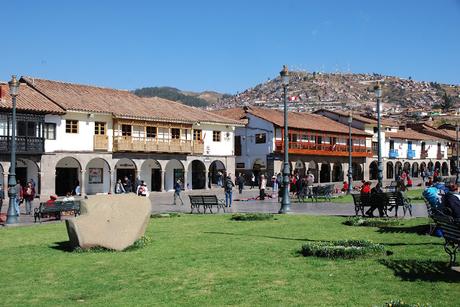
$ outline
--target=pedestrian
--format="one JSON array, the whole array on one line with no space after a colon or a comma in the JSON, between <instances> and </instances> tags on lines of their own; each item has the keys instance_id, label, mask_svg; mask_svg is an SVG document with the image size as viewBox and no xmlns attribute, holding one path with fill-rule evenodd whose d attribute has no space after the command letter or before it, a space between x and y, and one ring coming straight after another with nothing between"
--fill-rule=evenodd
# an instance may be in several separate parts
<instances>
[{"instance_id":1,"label":"pedestrian","mask_svg":"<svg viewBox=\"0 0 460 307\"><path fill-rule=\"evenodd\" d=\"M1 212L3 204L4 194L3 186L0 182L0 212Z\"/></svg>"},{"instance_id":2,"label":"pedestrian","mask_svg":"<svg viewBox=\"0 0 460 307\"><path fill-rule=\"evenodd\" d=\"M126 194L127 193L131 193L132 191L132 185L130 179L126 176L124 177L123 186Z\"/></svg>"},{"instance_id":3,"label":"pedestrian","mask_svg":"<svg viewBox=\"0 0 460 307\"><path fill-rule=\"evenodd\" d=\"M79 182L80 181L76 181L75 186L73 193L73 195L77 196L81 196L81 188Z\"/></svg>"},{"instance_id":4,"label":"pedestrian","mask_svg":"<svg viewBox=\"0 0 460 307\"><path fill-rule=\"evenodd\" d=\"M251 188L252 190L255 185L255 175L256 174L252 173L251 178Z\"/></svg>"},{"instance_id":5,"label":"pedestrian","mask_svg":"<svg viewBox=\"0 0 460 307\"><path fill-rule=\"evenodd\" d=\"M223 175L221 171L218 171L217 179L217 183L218 187L222 187L223 185Z\"/></svg>"},{"instance_id":6,"label":"pedestrian","mask_svg":"<svg viewBox=\"0 0 460 307\"><path fill-rule=\"evenodd\" d=\"M375 209L378 209L379 214L380 218L384 216L383 206L384 208L384 193L382 189L381 184L382 183L378 182L375 187L371 189L371 194L370 192L371 198L371 207L366 211L366 215L370 217L374 217L373 213ZM401 180L401 182L404 186L404 181Z\"/></svg>"},{"instance_id":7,"label":"pedestrian","mask_svg":"<svg viewBox=\"0 0 460 307\"><path fill-rule=\"evenodd\" d=\"M240 172L237 180L237 181L239 192L239 194L243 194L242 193L244 186L245 181L244 177Z\"/></svg>"},{"instance_id":8,"label":"pedestrian","mask_svg":"<svg viewBox=\"0 0 460 307\"><path fill-rule=\"evenodd\" d=\"M141 180L136 191L136 194L139 196L148 197L149 195L148 189L147 186L143 180Z\"/></svg>"},{"instance_id":9,"label":"pedestrian","mask_svg":"<svg viewBox=\"0 0 460 307\"><path fill-rule=\"evenodd\" d=\"M424 169L421 171L422 183L422 187L426 186L425 185L425 178L427 177L426 174L425 170Z\"/></svg>"},{"instance_id":10,"label":"pedestrian","mask_svg":"<svg viewBox=\"0 0 460 307\"><path fill-rule=\"evenodd\" d=\"M265 192L267 181L264 175L263 174L260 176L259 187L259 194L260 200L264 200L265 198Z\"/></svg>"},{"instance_id":11,"label":"pedestrian","mask_svg":"<svg viewBox=\"0 0 460 307\"><path fill-rule=\"evenodd\" d=\"M24 188L23 195L25 202L26 215L31 215L32 211L32 206L33 200L35 196L35 189L33 186L32 182L28 182L27 186Z\"/></svg>"},{"instance_id":12,"label":"pedestrian","mask_svg":"<svg viewBox=\"0 0 460 307\"><path fill-rule=\"evenodd\" d=\"M33 178L32 178L28 181L31 182L33 188L35 189L36 188L36 184Z\"/></svg>"},{"instance_id":13,"label":"pedestrian","mask_svg":"<svg viewBox=\"0 0 460 307\"><path fill-rule=\"evenodd\" d=\"M181 180L178 179L175 184L174 187L174 192L173 205L176 205L176 200L178 197L181 202L181 205L184 205L183 201L181 197L182 186L181 185Z\"/></svg>"},{"instance_id":14,"label":"pedestrian","mask_svg":"<svg viewBox=\"0 0 460 307\"><path fill-rule=\"evenodd\" d=\"M232 203L232 190L234 186L234 184L231 178L230 174L229 173L225 179L224 187L226 207L231 207Z\"/></svg>"},{"instance_id":15,"label":"pedestrian","mask_svg":"<svg viewBox=\"0 0 460 307\"><path fill-rule=\"evenodd\" d=\"M273 189L272 194L274 194L278 192L278 183L277 179L275 175L273 175L271 180Z\"/></svg>"},{"instance_id":16,"label":"pedestrian","mask_svg":"<svg viewBox=\"0 0 460 307\"><path fill-rule=\"evenodd\" d=\"M126 193L126 192L122 183L121 179L118 179L118 180L115 187L115 194L119 194Z\"/></svg>"},{"instance_id":17,"label":"pedestrian","mask_svg":"<svg viewBox=\"0 0 460 307\"><path fill-rule=\"evenodd\" d=\"M20 205L23 201L23 189L20 183L20 180L17 180L17 183L15 187L16 191L16 197L14 202L16 214L18 216L20 216Z\"/></svg>"}]
</instances>

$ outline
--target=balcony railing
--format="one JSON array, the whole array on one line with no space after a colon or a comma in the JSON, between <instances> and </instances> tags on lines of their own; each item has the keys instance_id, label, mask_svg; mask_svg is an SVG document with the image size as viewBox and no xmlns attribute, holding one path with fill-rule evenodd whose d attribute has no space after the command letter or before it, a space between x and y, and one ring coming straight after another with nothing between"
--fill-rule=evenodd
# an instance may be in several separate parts
<instances>
[{"instance_id":1,"label":"balcony railing","mask_svg":"<svg viewBox=\"0 0 460 307\"><path fill-rule=\"evenodd\" d=\"M34 137L16 136L16 153L27 153L40 154L44 152L44 138ZM3 153L11 152L11 136L0 136L0 152Z\"/></svg>"},{"instance_id":2,"label":"balcony railing","mask_svg":"<svg viewBox=\"0 0 460 307\"><path fill-rule=\"evenodd\" d=\"M190 140L185 140L165 139L165 140L153 138L147 138L128 136L121 136L117 137L114 137L113 146L113 151L126 151L149 152L157 152L180 153L190 153L203 154L203 144L195 144Z\"/></svg>"},{"instance_id":3,"label":"balcony railing","mask_svg":"<svg viewBox=\"0 0 460 307\"><path fill-rule=\"evenodd\" d=\"M390 149L389 152L389 158L398 158L399 156L399 154L398 150L394 149Z\"/></svg>"},{"instance_id":4,"label":"balcony railing","mask_svg":"<svg viewBox=\"0 0 460 307\"><path fill-rule=\"evenodd\" d=\"M106 135L94 135L94 150L108 151L108 136Z\"/></svg>"},{"instance_id":5,"label":"balcony railing","mask_svg":"<svg viewBox=\"0 0 460 307\"><path fill-rule=\"evenodd\" d=\"M415 150L408 150L407 153L407 158L410 159L414 159L415 157Z\"/></svg>"},{"instance_id":6,"label":"balcony railing","mask_svg":"<svg viewBox=\"0 0 460 307\"><path fill-rule=\"evenodd\" d=\"M315 154L327 156L348 156L349 152L349 145L331 144L320 144L305 142L289 142L289 153L302 154ZM352 156L361 157L372 156L372 152L369 148L362 146L352 146ZM282 140L276 140L275 143L275 150L280 152L284 152L284 144Z\"/></svg>"}]
</instances>

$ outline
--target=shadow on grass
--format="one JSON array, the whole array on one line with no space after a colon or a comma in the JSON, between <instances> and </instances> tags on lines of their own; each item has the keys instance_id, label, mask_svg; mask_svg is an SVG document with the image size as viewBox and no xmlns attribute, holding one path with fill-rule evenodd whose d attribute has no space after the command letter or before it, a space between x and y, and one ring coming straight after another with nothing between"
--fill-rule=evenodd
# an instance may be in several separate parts
<instances>
[{"instance_id":1,"label":"shadow on grass","mask_svg":"<svg viewBox=\"0 0 460 307\"><path fill-rule=\"evenodd\" d=\"M409 233L421 235L425 235L429 234L429 225L415 225L417 226L401 227L380 227L377 231L377 232L382 233Z\"/></svg>"},{"instance_id":2,"label":"shadow on grass","mask_svg":"<svg viewBox=\"0 0 460 307\"><path fill-rule=\"evenodd\" d=\"M299 241L322 241L320 240L313 240L305 238L293 238L281 237L271 236L261 235L245 234L241 234L222 232L204 232L202 233L209 234L228 235L234 236L251 237L256 237L274 239L284 240Z\"/></svg>"},{"instance_id":3,"label":"shadow on grass","mask_svg":"<svg viewBox=\"0 0 460 307\"><path fill-rule=\"evenodd\" d=\"M71 245L70 242L71 241L62 241L60 242L56 242L52 243L55 245L49 246L53 249L59 250L65 252L73 252L74 250Z\"/></svg>"},{"instance_id":4,"label":"shadow on grass","mask_svg":"<svg viewBox=\"0 0 460 307\"><path fill-rule=\"evenodd\" d=\"M460 282L460 274L452 270L448 266L448 262L423 260L401 260L381 259L379 262L393 271L395 276L399 277L405 281L425 281L434 282L438 281L451 282Z\"/></svg>"}]
</instances>

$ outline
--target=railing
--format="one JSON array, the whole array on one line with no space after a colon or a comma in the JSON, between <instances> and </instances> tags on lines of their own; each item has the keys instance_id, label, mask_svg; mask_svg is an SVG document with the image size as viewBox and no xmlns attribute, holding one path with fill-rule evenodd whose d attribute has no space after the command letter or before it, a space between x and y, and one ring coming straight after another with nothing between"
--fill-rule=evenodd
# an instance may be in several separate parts
<instances>
[{"instance_id":1,"label":"railing","mask_svg":"<svg viewBox=\"0 0 460 307\"><path fill-rule=\"evenodd\" d=\"M106 135L94 135L94 140L93 138L94 146L94 150L98 150L107 151L108 149L108 136Z\"/></svg>"},{"instance_id":2,"label":"railing","mask_svg":"<svg viewBox=\"0 0 460 307\"><path fill-rule=\"evenodd\" d=\"M414 159L415 157L415 150L408 150L407 153L407 158L410 159Z\"/></svg>"},{"instance_id":3,"label":"railing","mask_svg":"<svg viewBox=\"0 0 460 307\"><path fill-rule=\"evenodd\" d=\"M196 144L193 144L191 140L183 140L167 139L165 140L153 138L148 138L128 136L120 136L114 137L113 146L113 151L129 151L152 152L159 152L182 153L192 153L192 145L193 145L193 152L199 153L199 151L195 151ZM203 149L203 146L201 146L201 153Z\"/></svg>"},{"instance_id":4,"label":"railing","mask_svg":"<svg viewBox=\"0 0 460 307\"><path fill-rule=\"evenodd\" d=\"M399 156L399 154L398 150L392 149L390 149L389 152L389 158L398 158Z\"/></svg>"},{"instance_id":5,"label":"railing","mask_svg":"<svg viewBox=\"0 0 460 307\"><path fill-rule=\"evenodd\" d=\"M289 142L289 152L299 154L315 154L329 156L348 156L349 152L349 145L333 144L320 144L305 142ZM372 156L372 152L369 148L362 146L352 146L352 156L359 156L363 157L368 156ZM284 152L284 144L282 140L276 140L275 143L275 150L280 152Z\"/></svg>"},{"instance_id":6,"label":"railing","mask_svg":"<svg viewBox=\"0 0 460 307\"><path fill-rule=\"evenodd\" d=\"M16 152L19 153L35 153L35 154L44 152L44 138L34 137L16 136ZM0 152L2 153L11 152L11 136L0 136Z\"/></svg>"}]
</instances>

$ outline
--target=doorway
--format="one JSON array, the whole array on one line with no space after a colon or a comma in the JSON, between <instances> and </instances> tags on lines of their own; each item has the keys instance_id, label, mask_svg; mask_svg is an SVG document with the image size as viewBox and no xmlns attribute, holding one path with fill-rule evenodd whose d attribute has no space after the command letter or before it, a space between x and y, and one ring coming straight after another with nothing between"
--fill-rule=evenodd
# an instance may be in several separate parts
<instances>
[{"instance_id":1,"label":"doorway","mask_svg":"<svg viewBox=\"0 0 460 307\"><path fill-rule=\"evenodd\" d=\"M151 170L151 191L156 191L160 192L161 190L161 169L155 168Z\"/></svg>"},{"instance_id":2,"label":"doorway","mask_svg":"<svg viewBox=\"0 0 460 307\"><path fill-rule=\"evenodd\" d=\"M16 170L16 180L19 180L22 187L26 187L24 186L26 185L28 180L27 177L27 167L17 167Z\"/></svg>"},{"instance_id":3,"label":"doorway","mask_svg":"<svg viewBox=\"0 0 460 307\"><path fill-rule=\"evenodd\" d=\"M56 190L55 191L57 196L64 196L68 193L72 193L75 187L78 180L78 169L76 168L56 168L56 172L55 183Z\"/></svg>"}]
</instances>

